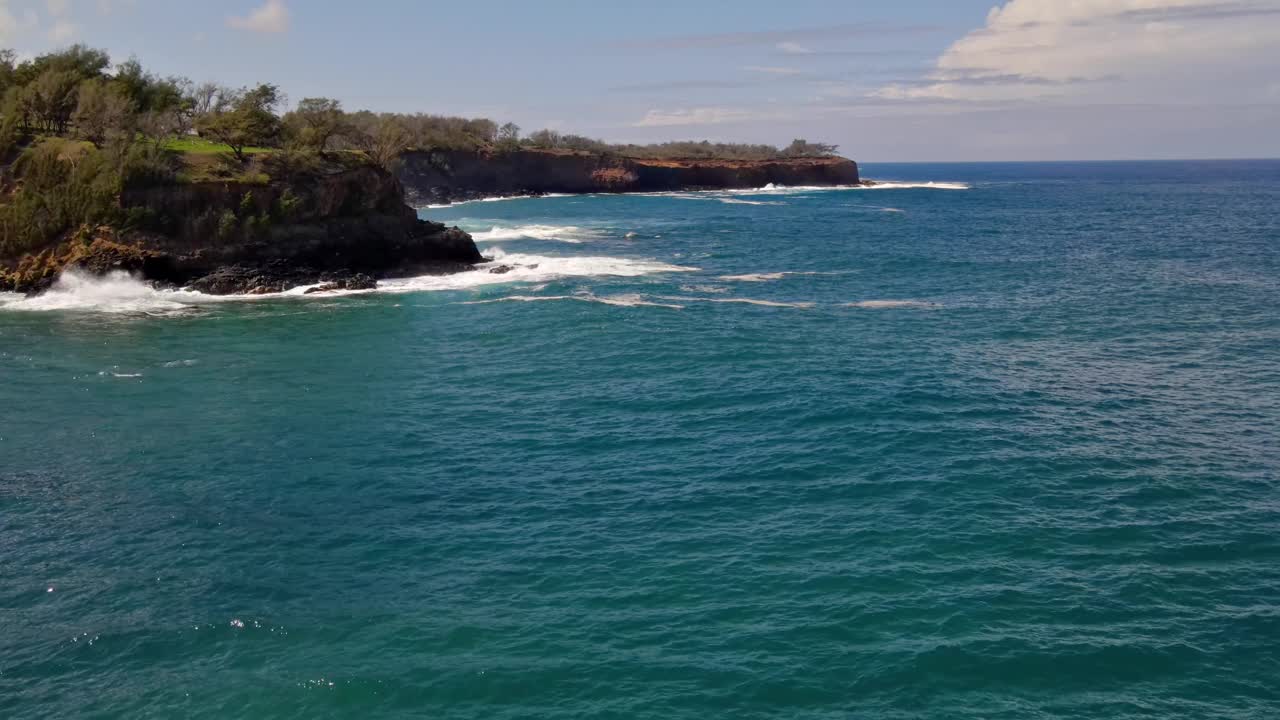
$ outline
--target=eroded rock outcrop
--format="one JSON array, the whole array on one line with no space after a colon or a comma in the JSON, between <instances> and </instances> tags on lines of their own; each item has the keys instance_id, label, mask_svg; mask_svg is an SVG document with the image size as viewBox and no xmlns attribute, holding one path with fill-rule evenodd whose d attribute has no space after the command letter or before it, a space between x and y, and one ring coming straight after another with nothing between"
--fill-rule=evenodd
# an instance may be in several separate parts
<instances>
[{"instance_id":1,"label":"eroded rock outcrop","mask_svg":"<svg viewBox=\"0 0 1280 720\"><path fill-rule=\"evenodd\" d=\"M278 292L302 285L328 283L337 288L367 287L371 278L464 272L483 260L470 236L459 229L421 220L405 202L403 188L392 174L369 165L322 169L279 182L257 183L228 182L182 183L124 188L119 199L122 212L138 219L129 230L110 227L81 228L35 253L0 259L0 290L37 292L51 285L64 268L75 266L97 273L123 269L151 281L217 294Z\"/></svg>"}]
</instances>

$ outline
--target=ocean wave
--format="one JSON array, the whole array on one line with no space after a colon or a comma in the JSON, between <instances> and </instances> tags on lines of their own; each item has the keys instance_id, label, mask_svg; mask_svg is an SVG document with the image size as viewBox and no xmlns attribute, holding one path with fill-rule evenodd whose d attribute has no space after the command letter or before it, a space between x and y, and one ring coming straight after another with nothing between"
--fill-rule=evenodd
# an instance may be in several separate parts
<instances>
[{"instance_id":1,"label":"ocean wave","mask_svg":"<svg viewBox=\"0 0 1280 720\"><path fill-rule=\"evenodd\" d=\"M684 309L683 305L668 303L662 303L645 300L643 296L636 294L627 294L612 296L599 296L589 293L581 293L573 295L537 296L531 295L514 295L497 298L464 302L459 304L470 305L476 305L508 302L578 301L625 307L654 307L672 309Z\"/></svg>"},{"instance_id":2,"label":"ocean wave","mask_svg":"<svg viewBox=\"0 0 1280 720\"><path fill-rule=\"evenodd\" d=\"M939 304L930 302L913 300L867 300L857 302L845 303L844 307L853 307L867 309L888 309L903 308L926 309L935 309L941 307Z\"/></svg>"},{"instance_id":3,"label":"ocean wave","mask_svg":"<svg viewBox=\"0 0 1280 720\"><path fill-rule=\"evenodd\" d=\"M33 296L12 295L0 299L0 309L13 311L36 312L63 311L88 311L118 314L166 314L192 310L192 305L184 300L184 296L196 296L200 294L168 290L158 290L122 271L114 271L103 276L95 276L71 269L64 272L52 286L42 294ZM213 301L213 296L200 296Z\"/></svg>"},{"instance_id":4,"label":"ocean wave","mask_svg":"<svg viewBox=\"0 0 1280 720\"><path fill-rule=\"evenodd\" d=\"M493 285L519 283L543 283L570 277L635 277L663 273L693 272L698 269L649 260L596 256L548 256L505 252L498 247L486 250L492 260L477 266L477 270L447 275L434 275L382 280L374 290L341 290L307 295L306 291L316 285L301 286L276 294L213 296L186 290L158 289L122 271L116 271L103 276L94 276L72 269L64 272L51 288L43 294L29 297L10 293L0 294L0 310L33 312L70 311L142 315L167 315L190 312L206 305L229 302L253 302L284 299L319 300L341 296L381 293L399 294L470 289Z\"/></svg>"},{"instance_id":5,"label":"ocean wave","mask_svg":"<svg viewBox=\"0 0 1280 720\"><path fill-rule=\"evenodd\" d=\"M492 261L479 266L477 271L438 276L426 276L381 281L377 290L366 292L382 292L395 293L448 290L463 290L490 285L520 282L541 283L571 277L634 277L664 273L693 272L696 268L674 265L657 261L601 256L547 256L506 252L498 248L486 249ZM499 269L506 271L499 273L490 272Z\"/></svg>"},{"instance_id":6,"label":"ocean wave","mask_svg":"<svg viewBox=\"0 0 1280 720\"><path fill-rule=\"evenodd\" d=\"M933 182L875 181L872 185L859 186L858 189L871 190L918 189L954 190L968 190L972 188L969 184L961 182Z\"/></svg>"},{"instance_id":7,"label":"ocean wave","mask_svg":"<svg viewBox=\"0 0 1280 720\"><path fill-rule=\"evenodd\" d=\"M804 301L800 302L791 302L744 298L705 298L704 302L747 304L766 307L785 308L808 309L816 307L816 303Z\"/></svg>"},{"instance_id":8,"label":"ocean wave","mask_svg":"<svg viewBox=\"0 0 1280 720\"><path fill-rule=\"evenodd\" d=\"M734 198L717 198L721 203L728 204L736 204L760 206L779 206L786 205L786 202L774 201L757 201Z\"/></svg>"},{"instance_id":9,"label":"ocean wave","mask_svg":"<svg viewBox=\"0 0 1280 720\"><path fill-rule=\"evenodd\" d=\"M562 193L548 193L550 194L537 195L496 196L456 201L451 203L435 204L430 204L418 207L418 209L442 209L477 203L487 203L518 200L522 200L556 198L571 197L575 196L574 194Z\"/></svg>"},{"instance_id":10,"label":"ocean wave","mask_svg":"<svg viewBox=\"0 0 1280 720\"><path fill-rule=\"evenodd\" d=\"M512 227L492 226L490 230L470 232L472 237L476 242L490 242L507 240L530 239L555 241L578 244L589 238L597 237L599 233L576 226L561 226L537 224L531 224Z\"/></svg>"},{"instance_id":11,"label":"ocean wave","mask_svg":"<svg viewBox=\"0 0 1280 720\"><path fill-rule=\"evenodd\" d=\"M677 296L656 296L660 299L686 303L699 302L725 304L745 304L766 307L778 308L811 309L817 307L817 303L808 301L791 302L749 298L724 298Z\"/></svg>"},{"instance_id":12,"label":"ocean wave","mask_svg":"<svg viewBox=\"0 0 1280 720\"><path fill-rule=\"evenodd\" d=\"M680 290L684 292L711 294L720 294L728 292L729 288L724 286L710 285L681 285Z\"/></svg>"},{"instance_id":13,"label":"ocean wave","mask_svg":"<svg viewBox=\"0 0 1280 720\"><path fill-rule=\"evenodd\" d=\"M773 273L759 273L719 276L718 280L733 282L763 282L782 279L790 273L782 272L775 272Z\"/></svg>"},{"instance_id":14,"label":"ocean wave","mask_svg":"<svg viewBox=\"0 0 1280 720\"><path fill-rule=\"evenodd\" d=\"M753 273L718 276L718 280L730 282L751 282L758 283L779 280L789 276L814 276L847 274L851 271L784 271L780 272Z\"/></svg>"},{"instance_id":15,"label":"ocean wave","mask_svg":"<svg viewBox=\"0 0 1280 720\"><path fill-rule=\"evenodd\" d=\"M740 200L744 197L767 195L787 196L823 192L908 189L969 190L972 186L966 182L946 181L873 181L869 184L843 185L780 185L771 183L760 187L748 188L704 190L685 190L621 193L585 193L581 194L557 193L537 196L490 197L445 204L429 204L418 209L444 209L472 203L484 203L515 200L529 200L571 197L617 197L622 196L645 197L660 197L684 200L713 201L718 200L727 204L786 204L780 202L752 201Z\"/></svg>"}]
</instances>

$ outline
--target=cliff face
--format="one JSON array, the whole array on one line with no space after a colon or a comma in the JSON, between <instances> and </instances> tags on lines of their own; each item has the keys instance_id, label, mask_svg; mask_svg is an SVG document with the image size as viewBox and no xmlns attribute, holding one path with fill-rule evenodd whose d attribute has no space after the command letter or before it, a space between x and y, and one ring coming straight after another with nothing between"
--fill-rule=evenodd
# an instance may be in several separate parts
<instances>
[{"instance_id":1,"label":"cliff face","mask_svg":"<svg viewBox=\"0 0 1280 720\"><path fill-rule=\"evenodd\" d=\"M372 287L378 277L457 272L483 260L470 237L460 230L421 220L405 202L401 185L392 174L367 165L305 174L284 182L253 184L230 182L191 183L124 188L119 201L124 215L139 218L126 230L109 227L83 228L40 252L14 258L0 258L0 290L37 291L49 285L66 266L77 265L98 273L123 268L147 279L214 293L277 292L308 283L329 282L336 288Z\"/></svg>"},{"instance_id":2,"label":"cliff face","mask_svg":"<svg viewBox=\"0 0 1280 720\"><path fill-rule=\"evenodd\" d=\"M586 153L522 150L490 154L460 151L412 152L404 155L398 173L411 203L418 205L448 202L490 196L560 193L626 192L753 188L768 185L857 185L860 180L856 162L842 158L806 158L759 161L716 160L641 160Z\"/></svg>"}]
</instances>

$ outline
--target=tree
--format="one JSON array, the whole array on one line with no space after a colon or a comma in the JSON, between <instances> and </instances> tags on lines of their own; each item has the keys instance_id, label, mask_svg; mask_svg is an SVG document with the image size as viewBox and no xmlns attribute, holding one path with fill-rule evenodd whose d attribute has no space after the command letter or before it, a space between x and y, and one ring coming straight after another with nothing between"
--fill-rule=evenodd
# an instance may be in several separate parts
<instances>
[{"instance_id":1,"label":"tree","mask_svg":"<svg viewBox=\"0 0 1280 720\"><path fill-rule=\"evenodd\" d=\"M82 79L73 71L48 69L24 89L24 93L29 110L40 129L53 134L65 134L78 101L78 87Z\"/></svg>"},{"instance_id":2,"label":"tree","mask_svg":"<svg viewBox=\"0 0 1280 720\"><path fill-rule=\"evenodd\" d=\"M20 85L28 85L48 71L59 71L71 73L81 80L102 77L110 64L110 57L105 51L89 48L84 45L78 44L61 51L46 54L20 64L15 69L14 83Z\"/></svg>"},{"instance_id":3,"label":"tree","mask_svg":"<svg viewBox=\"0 0 1280 720\"><path fill-rule=\"evenodd\" d=\"M299 102L298 106L286 119L287 123L296 126L303 145L312 148L321 153L325 152L331 138L343 132L345 124L345 116L340 101L328 98L305 98Z\"/></svg>"},{"instance_id":4,"label":"tree","mask_svg":"<svg viewBox=\"0 0 1280 720\"><path fill-rule=\"evenodd\" d=\"M212 82L205 82L190 88L186 99L190 104L192 114L197 122L209 114L226 110L234 98L234 91Z\"/></svg>"},{"instance_id":5,"label":"tree","mask_svg":"<svg viewBox=\"0 0 1280 720\"><path fill-rule=\"evenodd\" d=\"M366 152L375 163L387 170L392 170L401 154L407 150L413 139L412 135L401 119L394 116L381 117L371 132L365 133L361 139Z\"/></svg>"},{"instance_id":6,"label":"tree","mask_svg":"<svg viewBox=\"0 0 1280 720\"><path fill-rule=\"evenodd\" d=\"M513 122L507 122L498 129L497 138L497 143L502 149L509 150L518 148L520 143L520 127Z\"/></svg>"},{"instance_id":7,"label":"tree","mask_svg":"<svg viewBox=\"0 0 1280 720\"><path fill-rule=\"evenodd\" d=\"M155 110L142 113L136 116L138 132L156 146L160 146L168 139L185 133L189 123L187 116L179 110Z\"/></svg>"},{"instance_id":8,"label":"tree","mask_svg":"<svg viewBox=\"0 0 1280 720\"><path fill-rule=\"evenodd\" d=\"M24 88L15 85L8 88L4 94L3 99L0 103L0 114L3 118L4 124L12 127L12 132L15 138L19 130L27 131L32 123L27 95Z\"/></svg>"},{"instance_id":9,"label":"tree","mask_svg":"<svg viewBox=\"0 0 1280 720\"><path fill-rule=\"evenodd\" d=\"M78 102L73 115L74 124L84 138L100 146L107 140L132 136L133 129L134 107L132 102L118 86L98 80L90 80L81 84L78 91Z\"/></svg>"},{"instance_id":10,"label":"tree","mask_svg":"<svg viewBox=\"0 0 1280 720\"><path fill-rule=\"evenodd\" d=\"M4 96L8 88L13 85L15 81L16 61L16 52L10 49L0 49L0 97Z\"/></svg>"},{"instance_id":11,"label":"tree","mask_svg":"<svg viewBox=\"0 0 1280 720\"><path fill-rule=\"evenodd\" d=\"M256 145L268 145L276 141L281 132L281 123L274 110L280 101L278 87L268 84L261 84L255 88L241 91L230 109L212 113L206 117L199 127L200 133L230 147L237 160L244 162L244 148Z\"/></svg>"},{"instance_id":12,"label":"tree","mask_svg":"<svg viewBox=\"0 0 1280 720\"><path fill-rule=\"evenodd\" d=\"M558 148L562 143L562 137L560 133L556 131L548 129L543 129L535 132L530 135L527 142L537 148Z\"/></svg>"},{"instance_id":13,"label":"tree","mask_svg":"<svg viewBox=\"0 0 1280 720\"><path fill-rule=\"evenodd\" d=\"M783 151L783 155L789 157L806 157L827 156L836 154L838 146L830 144L818 143L811 143L804 139L796 139Z\"/></svg>"}]
</instances>

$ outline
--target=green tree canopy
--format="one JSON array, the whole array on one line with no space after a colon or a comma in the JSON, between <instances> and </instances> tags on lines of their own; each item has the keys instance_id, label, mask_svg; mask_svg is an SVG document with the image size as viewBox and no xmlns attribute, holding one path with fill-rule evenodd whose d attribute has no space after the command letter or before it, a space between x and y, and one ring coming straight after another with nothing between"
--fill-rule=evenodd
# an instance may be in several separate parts
<instances>
[{"instance_id":1,"label":"green tree canopy","mask_svg":"<svg viewBox=\"0 0 1280 720\"><path fill-rule=\"evenodd\" d=\"M281 120L274 112L281 99L277 85L261 84L254 88L240 91L232 102L230 109L209 114L197 128L201 133L230 147L237 159L243 161L245 147L273 144L281 134Z\"/></svg>"},{"instance_id":2,"label":"green tree canopy","mask_svg":"<svg viewBox=\"0 0 1280 720\"><path fill-rule=\"evenodd\" d=\"M287 115L284 121L297 135L303 146L310 148L322 153L326 151L331 139L346 130L347 124L341 103L337 100L329 98L305 98L299 102L296 109Z\"/></svg>"}]
</instances>

